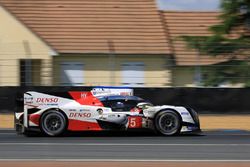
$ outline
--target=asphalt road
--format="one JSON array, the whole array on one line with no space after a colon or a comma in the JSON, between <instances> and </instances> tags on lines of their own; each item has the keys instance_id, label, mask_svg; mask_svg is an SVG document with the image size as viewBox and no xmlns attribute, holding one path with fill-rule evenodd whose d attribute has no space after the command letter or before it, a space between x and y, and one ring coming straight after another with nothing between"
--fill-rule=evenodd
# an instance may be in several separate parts
<instances>
[{"instance_id":1,"label":"asphalt road","mask_svg":"<svg viewBox=\"0 0 250 167\"><path fill-rule=\"evenodd\" d=\"M168 137L157 136L150 133L139 133L135 132L127 133L122 132L110 133L90 133L72 134L67 136L51 138L38 136L34 137L27 137L20 135L18 135L13 131L0 130L0 160L3 161L12 159L19 160L46 160L69 161L135 161L174 161L178 160L181 161L243 161L250 162L250 132L246 131L225 131L205 132L201 135L197 136L191 135Z\"/></svg>"}]
</instances>

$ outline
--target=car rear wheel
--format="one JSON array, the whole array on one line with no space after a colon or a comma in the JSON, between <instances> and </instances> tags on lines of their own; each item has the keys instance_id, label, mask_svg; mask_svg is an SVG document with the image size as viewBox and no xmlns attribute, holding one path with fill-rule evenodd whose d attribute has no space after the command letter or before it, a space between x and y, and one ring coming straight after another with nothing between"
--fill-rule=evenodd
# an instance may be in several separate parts
<instances>
[{"instance_id":1,"label":"car rear wheel","mask_svg":"<svg viewBox=\"0 0 250 167\"><path fill-rule=\"evenodd\" d=\"M42 132L49 136L58 136L63 134L66 128L66 121L65 117L61 112L54 110L53 111L49 111L46 113L42 115L40 125Z\"/></svg>"},{"instance_id":2,"label":"car rear wheel","mask_svg":"<svg viewBox=\"0 0 250 167\"><path fill-rule=\"evenodd\" d=\"M162 111L156 115L154 122L156 131L163 135L168 136L175 135L180 133L181 125L181 120L178 114L173 111L169 110L165 111Z\"/></svg>"}]
</instances>

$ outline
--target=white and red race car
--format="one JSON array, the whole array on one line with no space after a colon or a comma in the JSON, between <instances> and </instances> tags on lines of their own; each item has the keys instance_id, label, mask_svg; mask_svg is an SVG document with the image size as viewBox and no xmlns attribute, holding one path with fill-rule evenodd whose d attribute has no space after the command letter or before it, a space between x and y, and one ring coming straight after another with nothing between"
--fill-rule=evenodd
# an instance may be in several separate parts
<instances>
[{"instance_id":1,"label":"white and red race car","mask_svg":"<svg viewBox=\"0 0 250 167\"><path fill-rule=\"evenodd\" d=\"M151 103L133 95L133 90L129 88L118 87L114 88L110 87L99 87L94 89L91 91L72 91L61 93L43 93L31 91L24 93L24 110L20 112L15 112L16 124L16 131L19 133L28 134L28 132L37 131L41 132L49 136L58 136L67 131L95 131L114 130L145 129L153 130L161 134L166 136L179 134L185 132L200 132L200 127L198 115L193 109L180 106L169 106L171 105L153 106Z\"/></svg>"}]
</instances>

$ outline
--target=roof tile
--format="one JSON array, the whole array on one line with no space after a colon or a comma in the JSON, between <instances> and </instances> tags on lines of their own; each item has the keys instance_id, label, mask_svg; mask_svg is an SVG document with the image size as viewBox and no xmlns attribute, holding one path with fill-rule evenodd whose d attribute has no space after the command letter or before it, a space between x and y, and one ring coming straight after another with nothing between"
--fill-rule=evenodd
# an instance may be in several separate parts
<instances>
[{"instance_id":1,"label":"roof tile","mask_svg":"<svg viewBox=\"0 0 250 167\"><path fill-rule=\"evenodd\" d=\"M207 28L211 26L220 23L218 17L220 13L218 12L186 12L162 11L162 15L163 15L166 23L165 27L170 35L169 36L170 43L172 44L173 50L175 56L175 60L178 65L182 66L205 65L209 65L227 61L227 59L223 56L212 57L207 55L202 55L195 50L188 48L186 42L179 37L184 36L208 36L213 34Z\"/></svg>"},{"instance_id":2,"label":"roof tile","mask_svg":"<svg viewBox=\"0 0 250 167\"><path fill-rule=\"evenodd\" d=\"M56 50L60 53L79 53L110 53L110 40L113 44L113 50L117 53L164 54L169 54L170 50L168 44L160 19L158 11L154 0L69 0L0 0L0 4L4 6L9 11Z\"/></svg>"}]
</instances>

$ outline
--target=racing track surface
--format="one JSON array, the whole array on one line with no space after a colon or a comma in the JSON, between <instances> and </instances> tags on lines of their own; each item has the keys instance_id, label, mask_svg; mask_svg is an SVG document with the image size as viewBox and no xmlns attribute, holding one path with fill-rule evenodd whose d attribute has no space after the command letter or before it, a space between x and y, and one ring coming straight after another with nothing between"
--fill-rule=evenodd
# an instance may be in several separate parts
<instances>
[{"instance_id":1,"label":"racing track surface","mask_svg":"<svg viewBox=\"0 0 250 167\"><path fill-rule=\"evenodd\" d=\"M0 130L0 157L1 161L7 161L15 159L17 161L21 160L36 161L38 160L43 161L114 161L158 161L206 161L229 162L233 161L246 162L250 164L250 131L225 131L203 132L203 135L198 136L191 135L168 137L157 136L150 133L142 133L134 132L126 133L122 132L108 133L90 133L72 134L62 137L57 137L51 138L39 136L33 137L26 137L21 135L17 135L13 130Z\"/></svg>"}]
</instances>

